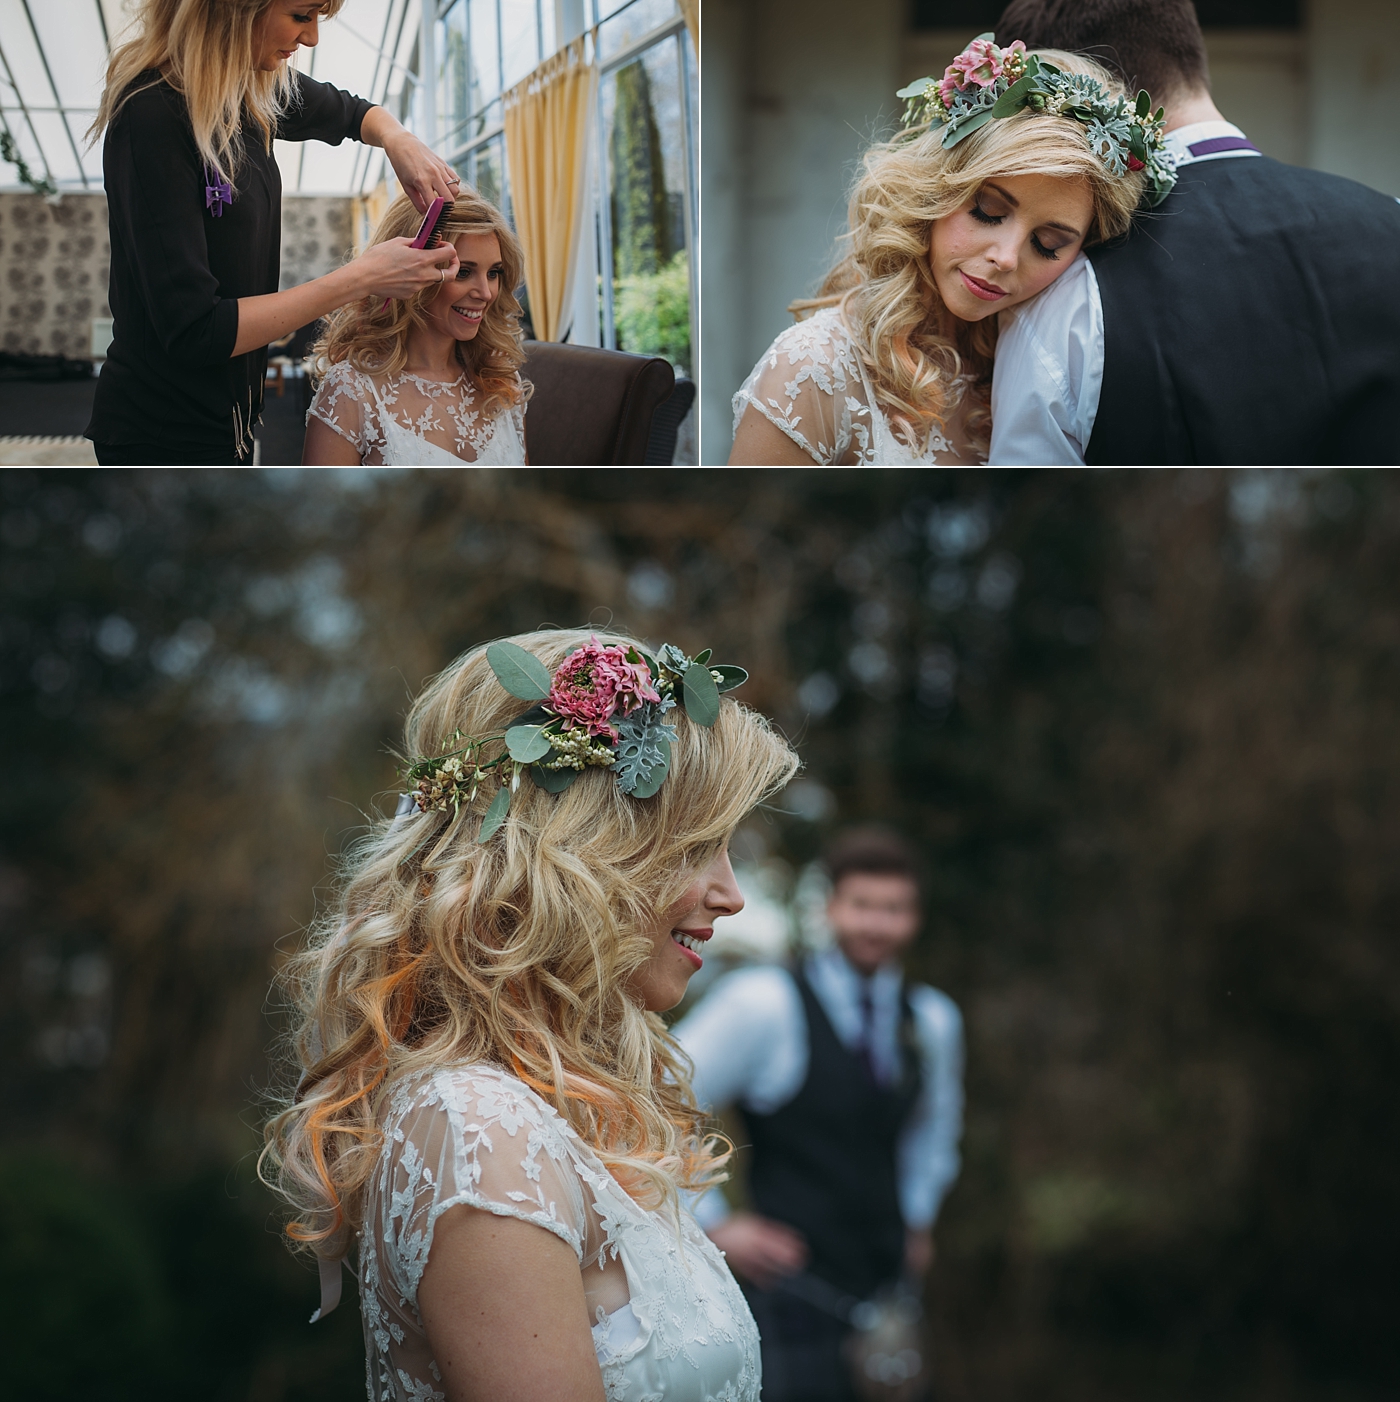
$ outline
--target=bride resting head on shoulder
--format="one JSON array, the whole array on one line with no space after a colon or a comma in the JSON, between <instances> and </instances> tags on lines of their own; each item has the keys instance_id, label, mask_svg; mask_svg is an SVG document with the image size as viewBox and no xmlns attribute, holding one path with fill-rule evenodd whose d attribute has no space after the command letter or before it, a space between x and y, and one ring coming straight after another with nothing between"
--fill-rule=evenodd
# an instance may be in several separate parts
<instances>
[{"instance_id":1,"label":"bride resting head on shoulder","mask_svg":"<svg viewBox=\"0 0 1400 1402\"><path fill-rule=\"evenodd\" d=\"M869 149L850 199L848 252L828 274L817 297L790 307L806 318L780 335L735 396L736 434L731 464L822 465L982 462L990 435L990 389L999 314L1039 294L1074 264L1082 249L1126 233L1139 205L1162 198L1174 177L1161 159L1161 121L1143 97L1133 104L1107 70L1082 56L1051 50L1000 49L986 34L955 59L941 80L924 79L899 93L909 101L904 130Z\"/></svg>"},{"instance_id":2,"label":"bride resting head on shoulder","mask_svg":"<svg viewBox=\"0 0 1400 1402\"><path fill-rule=\"evenodd\" d=\"M304 462L308 465L524 465L524 414L530 386L519 377L524 355L517 290L523 279L523 257L518 240L499 209L470 189L462 190L440 228L442 243L454 245L460 261L457 273L407 299L364 298L329 315L313 354L313 372L320 381L308 417ZM392 203L374 234L371 243L411 242L423 218L405 195Z\"/></svg>"},{"instance_id":3,"label":"bride resting head on shoulder","mask_svg":"<svg viewBox=\"0 0 1400 1402\"><path fill-rule=\"evenodd\" d=\"M345 864L337 900L289 971L296 1093L267 1128L270 1175L299 1212L288 1234L322 1260L323 1308L334 1303L346 1254L358 1268L372 1398L535 1398L598 1402L606 1395L722 1396L758 1402L757 1334L723 1258L680 1206L680 1194L718 1182L727 1154L708 1134L690 1089L688 1065L659 1015L681 1000L717 920L742 908L727 850L738 823L793 775L799 760L766 720L726 695L746 674L615 634L544 630L469 651L428 684L409 712L404 739L408 787L395 820L375 823Z\"/></svg>"}]
</instances>

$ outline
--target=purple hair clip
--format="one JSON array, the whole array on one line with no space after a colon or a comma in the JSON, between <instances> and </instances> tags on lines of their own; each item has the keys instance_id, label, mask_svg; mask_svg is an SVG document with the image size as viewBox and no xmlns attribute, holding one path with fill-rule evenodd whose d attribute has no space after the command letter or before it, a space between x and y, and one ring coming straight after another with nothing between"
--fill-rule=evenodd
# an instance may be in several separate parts
<instances>
[{"instance_id":1,"label":"purple hair clip","mask_svg":"<svg viewBox=\"0 0 1400 1402\"><path fill-rule=\"evenodd\" d=\"M218 178L218 174L205 165L204 170L206 184L205 189L206 207L214 218L221 217L225 205L231 206L233 202L233 191L230 183Z\"/></svg>"}]
</instances>

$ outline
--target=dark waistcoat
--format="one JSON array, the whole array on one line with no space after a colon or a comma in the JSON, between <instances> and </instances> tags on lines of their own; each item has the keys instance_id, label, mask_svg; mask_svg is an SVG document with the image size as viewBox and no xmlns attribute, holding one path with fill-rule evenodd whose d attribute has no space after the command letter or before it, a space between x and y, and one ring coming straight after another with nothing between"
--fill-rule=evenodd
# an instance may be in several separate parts
<instances>
[{"instance_id":1,"label":"dark waistcoat","mask_svg":"<svg viewBox=\"0 0 1400 1402\"><path fill-rule=\"evenodd\" d=\"M842 1045L801 970L793 974L804 1006L810 1048L807 1078L795 1098L769 1115L745 1112L752 1143L751 1193L756 1211L800 1230L811 1248L810 1272L863 1299L900 1275L904 1249L904 1227L898 1199L897 1148L899 1134L919 1094L921 1074L907 992L902 996L900 1077L894 1087L877 1087L863 1061Z\"/></svg>"},{"instance_id":2,"label":"dark waistcoat","mask_svg":"<svg viewBox=\"0 0 1400 1402\"><path fill-rule=\"evenodd\" d=\"M1355 182L1257 156L1188 163L1167 201L1121 241L1090 252L1103 299L1105 363L1100 406L1085 457L1091 465L1396 463L1400 451L1400 203Z\"/></svg>"}]
</instances>

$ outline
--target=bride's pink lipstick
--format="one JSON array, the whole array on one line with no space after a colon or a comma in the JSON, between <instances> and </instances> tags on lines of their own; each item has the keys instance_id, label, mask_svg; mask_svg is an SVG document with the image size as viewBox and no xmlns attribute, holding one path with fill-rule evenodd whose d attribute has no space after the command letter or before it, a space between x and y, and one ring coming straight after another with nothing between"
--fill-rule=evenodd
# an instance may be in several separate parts
<instances>
[{"instance_id":1,"label":"bride's pink lipstick","mask_svg":"<svg viewBox=\"0 0 1400 1402\"><path fill-rule=\"evenodd\" d=\"M983 300L993 301L1009 295L1007 291L989 283L971 276L959 268L960 275L968 289L976 296Z\"/></svg>"},{"instance_id":2,"label":"bride's pink lipstick","mask_svg":"<svg viewBox=\"0 0 1400 1402\"><path fill-rule=\"evenodd\" d=\"M671 932L672 940L680 950L694 965L697 970L703 966L703 961L698 953L682 942L682 938L699 942L709 941L713 934L713 928L703 929L678 929Z\"/></svg>"}]
</instances>

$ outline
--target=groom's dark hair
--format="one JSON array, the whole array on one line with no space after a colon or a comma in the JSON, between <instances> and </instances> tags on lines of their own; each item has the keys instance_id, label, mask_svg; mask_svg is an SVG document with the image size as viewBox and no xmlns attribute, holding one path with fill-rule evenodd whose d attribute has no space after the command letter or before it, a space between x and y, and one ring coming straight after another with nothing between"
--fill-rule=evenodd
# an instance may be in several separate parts
<instances>
[{"instance_id":1,"label":"groom's dark hair","mask_svg":"<svg viewBox=\"0 0 1400 1402\"><path fill-rule=\"evenodd\" d=\"M1030 48L1057 48L1093 57L1119 76L1131 93L1145 87L1156 103L1210 86L1203 34L1192 0L1011 0L996 27L997 42L1004 46L1020 38Z\"/></svg>"}]
</instances>

